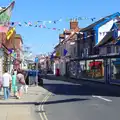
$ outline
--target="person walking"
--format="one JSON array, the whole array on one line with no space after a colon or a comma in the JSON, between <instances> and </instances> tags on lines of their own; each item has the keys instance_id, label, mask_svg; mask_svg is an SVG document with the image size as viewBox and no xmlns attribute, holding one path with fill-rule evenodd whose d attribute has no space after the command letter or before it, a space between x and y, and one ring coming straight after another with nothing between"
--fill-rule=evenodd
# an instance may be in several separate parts
<instances>
[{"instance_id":1,"label":"person walking","mask_svg":"<svg viewBox=\"0 0 120 120\"><path fill-rule=\"evenodd\" d=\"M22 72L22 70L19 70L17 74L17 87L18 89L16 97L19 99L21 98L23 89L23 85L27 84L25 82L24 76Z\"/></svg>"},{"instance_id":2,"label":"person walking","mask_svg":"<svg viewBox=\"0 0 120 120\"><path fill-rule=\"evenodd\" d=\"M16 95L17 90L16 81L16 75L13 71L12 78L12 90L15 97Z\"/></svg>"},{"instance_id":3,"label":"person walking","mask_svg":"<svg viewBox=\"0 0 120 120\"><path fill-rule=\"evenodd\" d=\"M12 79L11 75L9 74L7 70L5 70L5 73L3 75L3 83L2 81L3 85L4 97L5 101L6 100L9 98L10 92L10 87Z\"/></svg>"}]
</instances>

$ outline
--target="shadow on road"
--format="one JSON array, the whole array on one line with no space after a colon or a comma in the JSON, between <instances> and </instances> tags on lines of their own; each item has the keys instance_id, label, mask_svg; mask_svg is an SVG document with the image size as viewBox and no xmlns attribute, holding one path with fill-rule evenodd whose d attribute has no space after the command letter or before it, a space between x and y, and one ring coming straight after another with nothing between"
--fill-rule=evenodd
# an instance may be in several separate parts
<instances>
[{"instance_id":1,"label":"shadow on road","mask_svg":"<svg viewBox=\"0 0 120 120\"><path fill-rule=\"evenodd\" d=\"M88 99L84 99L74 98L72 99L67 99L63 100L51 101L45 102L45 104L48 104L46 105L51 104L53 104L64 103L68 102L66 103L70 102L74 102L81 101L90 100Z\"/></svg>"},{"instance_id":2,"label":"shadow on road","mask_svg":"<svg viewBox=\"0 0 120 120\"><path fill-rule=\"evenodd\" d=\"M88 95L92 95L107 96L120 97L120 88L113 89L111 86L111 88L107 86L101 85L102 84L98 85L95 85L94 84L92 85L87 84L87 85L82 84L84 85L69 84L63 81L62 80L62 84L57 83L53 84L54 83L48 83L44 84L44 88L57 95L83 95L81 96Z\"/></svg>"}]
</instances>

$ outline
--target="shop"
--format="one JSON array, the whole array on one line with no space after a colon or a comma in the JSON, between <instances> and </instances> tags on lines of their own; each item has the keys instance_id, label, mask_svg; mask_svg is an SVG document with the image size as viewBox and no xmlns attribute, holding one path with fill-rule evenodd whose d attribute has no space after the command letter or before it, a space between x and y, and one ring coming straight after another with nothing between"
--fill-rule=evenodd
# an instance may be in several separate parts
<instances>
[{"instance_id":1,"label":"shop","mask_svg":"<svg viewBox=\"0 0 120 120\"><path fill-rule=\"evenodd\" d=\"M0 49L0 82L2 80L3 68L3 51L4 50Z\"/></svg>"},{"instance_id":2,"label":"shop","mask_svg":"<svg viewBox=\"0 0 120 120\"><path fill-rule=\"evenodd\" d=\"M104 68L103 69L103 65L102 61L93 61L89 63L90 71L90 75L96 78L100 78L104 76L103 70Z\"/></svg>"}]
</instances>

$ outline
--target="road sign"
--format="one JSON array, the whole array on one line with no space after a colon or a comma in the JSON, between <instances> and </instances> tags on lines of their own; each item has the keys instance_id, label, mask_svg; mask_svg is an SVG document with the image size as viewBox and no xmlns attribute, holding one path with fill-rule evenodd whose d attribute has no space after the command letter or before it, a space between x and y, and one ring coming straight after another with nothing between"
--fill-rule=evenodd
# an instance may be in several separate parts
<instances>
[{"instance_id":1,"label":"road sign","mask_svg":"<svg viewBox=\"0 0 120 120\"><path fill-rule=\"evenodd\" d=\"M38 63L39 62L39 58L37 57L35 57L35 63Z\"/></svg>"}]
</instances>

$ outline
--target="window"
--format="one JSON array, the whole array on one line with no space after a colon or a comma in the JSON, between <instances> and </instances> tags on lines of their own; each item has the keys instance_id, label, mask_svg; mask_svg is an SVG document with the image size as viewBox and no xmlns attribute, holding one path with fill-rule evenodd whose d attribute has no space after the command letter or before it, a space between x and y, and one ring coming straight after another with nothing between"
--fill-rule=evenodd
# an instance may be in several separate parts
<instances>
[{"instance_id":1,"label":"window","mask_svg":"<svg viewBox=\"0 0 120 120\"><path fill-rule=\"evenodd\" d=\"M74 56L76 53L76 47L74 47Z\"/></svg>"},{"instance_id":2,"label":"window","mask_svg":"<svg viewBox=\"0 0 120 120\"><path fill-rule=\"evenodd\" d=\"M83 34L84 40L86 40L87 34L87 32L84 32Z\"/></svg>"},{"instance_id":3,"label":"window","mask_svg":"<svg viewBox=\"0 0 120 120\"><path fill-rule=\"evenodd\" d=\"M111 53L111 47L109 45L107 48L107 52L108 54Z\"/></svg>"}]
</instances>

